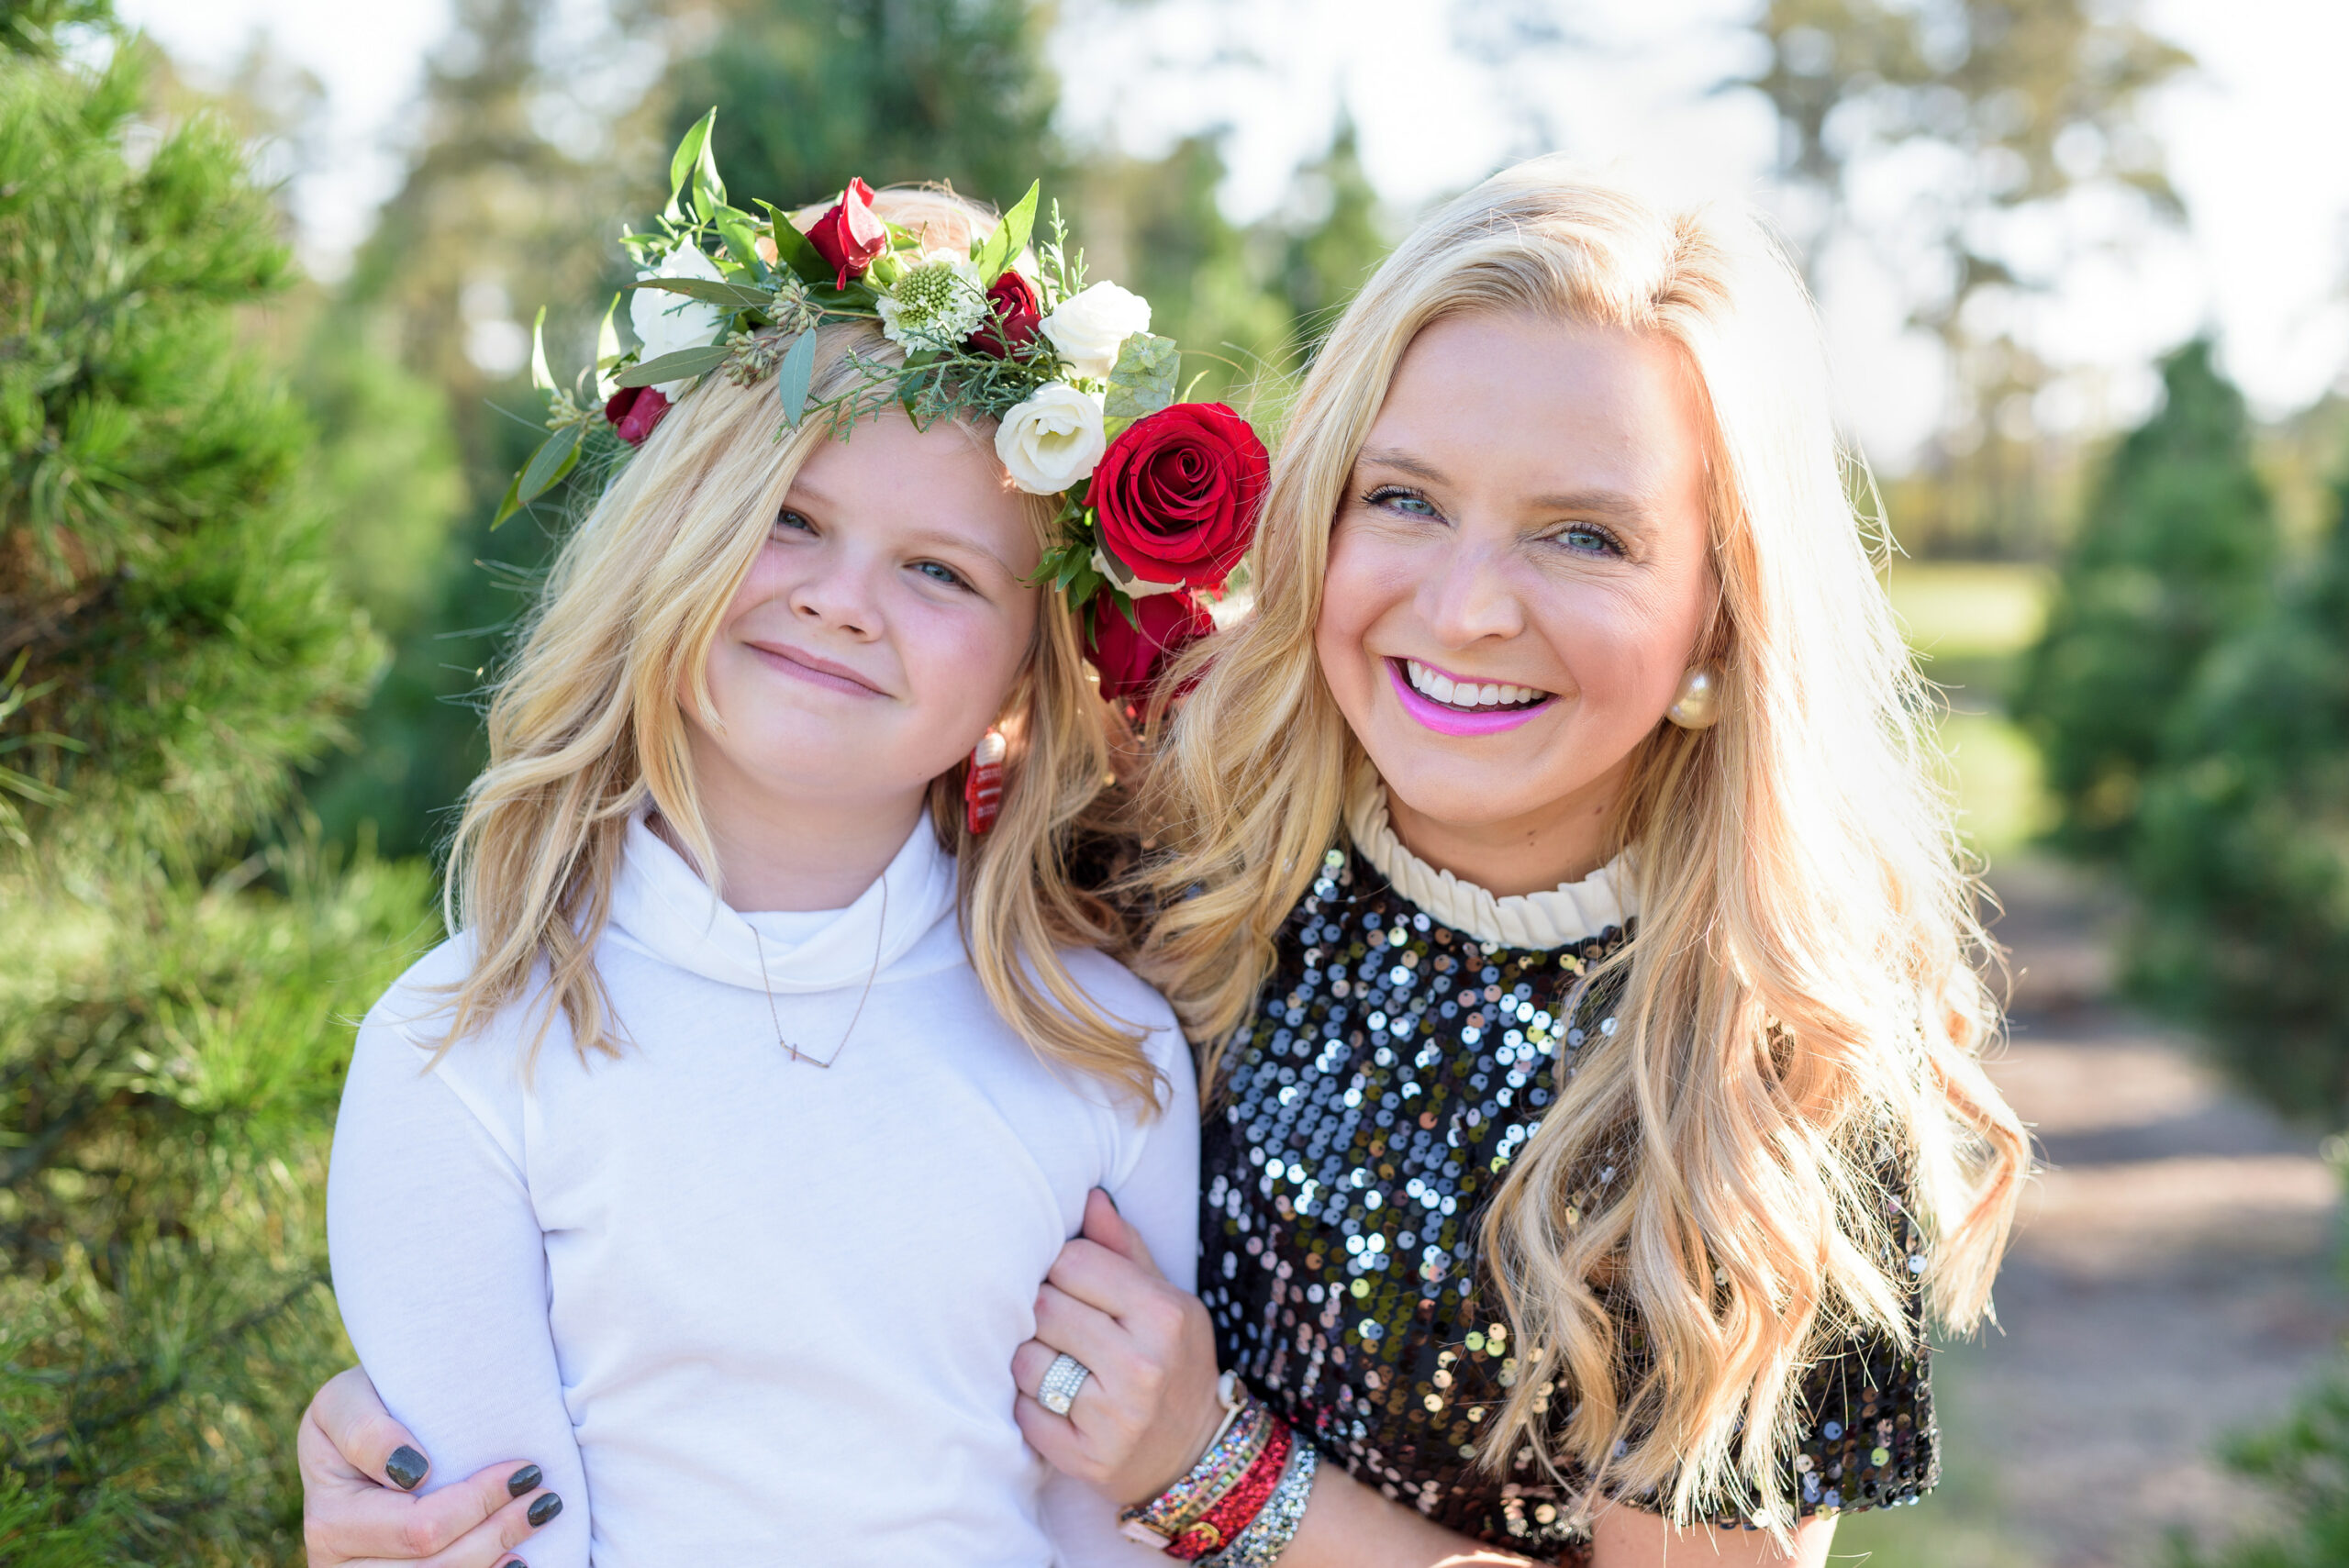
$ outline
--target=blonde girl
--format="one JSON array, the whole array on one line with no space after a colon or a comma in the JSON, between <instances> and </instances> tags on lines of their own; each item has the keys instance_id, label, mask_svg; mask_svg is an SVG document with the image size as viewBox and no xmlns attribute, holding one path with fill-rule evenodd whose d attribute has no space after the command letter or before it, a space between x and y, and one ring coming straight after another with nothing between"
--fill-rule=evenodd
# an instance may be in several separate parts
<instances>
[{"instance_id":1,"label":"blonde girl","mask_svg":"<svg viewBox=\"0 0 2349 1568\"><path fill-rule=\"evenodd\" d=\"M1061 1351L1097 1368L1094 1430L1030 1417L1029 1435L1057 1463L1129 1498L1149 1498L1189 1466L1218 1421L1217 1360L1326 1459L1282 1568L1533 1561L1636 1565L1824 1562L1837 1512L1914 1500L1936 1476L1926 1325L1965 1330L1983 1316L2027 1159L2022 1131L1977 1064L1998 1019L1979 972L1986 947L1923 730L1924 705L1849 500L1808 301L1756 222L1729 208L1675 212L1568 161L1545 158L1500 174L1423 224L1343 314L1310 371L1274 472L1251 614L1194 656L1197 685L1173 721L1145 802L1168 853L1145 878L1158 917L1141 962L1207 1050L1200 1307L1097 1241L1124 1239L1106 1223L1063 1251L1019 1373L1026 1389Z\"/></svg>"},{"instance_id":2,"label":"blonde girl","mask_svg":"<svg viewBox=\"0 0 2349 1568\"><path fill-rule=\"evenodd\" d=\"M1107 1501L1045 1473L1012 1423L1011 1352L1031 1332L1034 1287L1098 1186L1112 1189L1158 1259L1186 1267L1195 1244L1196 1126L1190 1062L1164 1003L1099 951L1115 934L1108 909L1072 881L1068 860L1108 773L1108 715L1089 681L1067 604L1031 583L1055 506L1009 486L981 418L916 426L893 407L841 431L819 417L780 438L775 384L710 376L686 391L567 541L489 717L491 764L469 792L448 875L451 938L379 1001L360 1033L337 1135L328 1204L335 1283L349 1333L388 1412L359 1430L371 1474L419 1496L336 1494L306 1427L313 1564L418 1552L456 1568L509 1562L525 1537L537 1567L733 1562L1033 1566L1122 1551ZM850 322L818 328L811 390L818 401L902 361L877 328ZM992 730L1009 742L999 818L982 836L965 808L968 760ZM899 198L882 211L965 250L978 215L935 198Z\"/></svg>"}]
</instances>

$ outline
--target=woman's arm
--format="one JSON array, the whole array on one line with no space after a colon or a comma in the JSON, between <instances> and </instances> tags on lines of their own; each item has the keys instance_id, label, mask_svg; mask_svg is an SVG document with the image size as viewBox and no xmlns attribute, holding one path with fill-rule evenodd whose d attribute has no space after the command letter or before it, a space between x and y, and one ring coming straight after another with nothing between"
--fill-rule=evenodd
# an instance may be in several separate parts
<instances>
[{"instance_id":1,"label":"woman's arm","mask_svg":"<svg viewBox=\"0 0 2349 1568\"><path fill-rule=\"evenodd\" d=\"M1030 1442L1056 1467L1127 1503L1153 1496L1190 1468L1220 1422L1212 1325L1197 1297L1163 1279L1133 1229L1097 1194L1083 1234L1065 1247L1040 1296L1038 1334L1014 1356L1020 1423ZM1447 1530L1327 1463L1319 1467L1299 1531L1278 1561L1283 1568L1499 1568L1531 1562ZM1832 1536L1833 1519L1806 1519L1788 1556L1765 1532L1703 1529L1675 1531L1658 1517L1619 1506L1596 1519L1594 1568L1821 1568ZM1065 1418L1050 1414L1033 1398L1047 1367L1064 1351L1093 1370Z\"/></svg>"},{"instance_id":2,"label":"woman's arm","mask_svg":"<svg viewBox=\"0 0 2349 1568\"><path fill-rule=\"evenodd\" d=\"M347 1330L384 1404L442 1475L476 1477L464 1485L485 1492L477 1472L519 1469L507 1455L526 1454L542 1469L536 1498L524 1507L543 1527L530 1543L536 1568L587 1568L588 1496L551 1340L544 1245L521 1167L518 1115L505 1118L487 1096L454 1086L453 1055L429 1073L430 1056L395 1026L372 1022L360 1032L339 1118L328 1193L328 1232L335 1288ZM391 1501L346 1491L336 1503L357 1521L365 1508ZM427 1532L412 1515L410 1547L427 1547ZM404 1480L419 1462L410 1459L392 1479ZM430 1560L430 1549L391 1554Z\"/></svg>"}]
</instances>

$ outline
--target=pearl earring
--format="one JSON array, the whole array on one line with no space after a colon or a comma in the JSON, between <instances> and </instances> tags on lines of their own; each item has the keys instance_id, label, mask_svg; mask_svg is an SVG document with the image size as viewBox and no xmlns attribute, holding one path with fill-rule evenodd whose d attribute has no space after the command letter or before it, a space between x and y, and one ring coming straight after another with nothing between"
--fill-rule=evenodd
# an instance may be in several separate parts
<instances>
[{"instance_id":1,"label":"pearl earring","mask_svg":"<svg viewBox=\"0 0 2349 1568\"><path fill-rule=\"evenodd\" d=\"M1718 721L1720 715L1719 700L1721 673L1718 666L1706 664L1692 667L1686 672L1679 684L1675 699L1665 711L1665 716L1672 723L1685 729L1700 730L1710 727Z\"/></svg>"}]
</instances>

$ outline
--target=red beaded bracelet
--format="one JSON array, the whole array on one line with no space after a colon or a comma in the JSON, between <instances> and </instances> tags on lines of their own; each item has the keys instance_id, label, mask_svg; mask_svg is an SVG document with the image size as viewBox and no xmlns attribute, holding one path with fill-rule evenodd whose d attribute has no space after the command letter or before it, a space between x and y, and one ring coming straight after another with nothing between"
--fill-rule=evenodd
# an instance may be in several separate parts
<instances>
[{"instance_id":1,"label":"red beaded bracelet","mask_svg":"<svg viewBox=\"0 0 2349 1568\"><path fill-rule=\"evenodd\" d=\"M1286 1423L1276 1419L1267 1442L1246 1472L1205 1515L1181 1530L1163 1548L1165 1554L1185 1562L1194 1562L1230 1544L1256 1517L1278 1484L1293 1446L1293 1432Z\"/></svg>"}]
</instances>

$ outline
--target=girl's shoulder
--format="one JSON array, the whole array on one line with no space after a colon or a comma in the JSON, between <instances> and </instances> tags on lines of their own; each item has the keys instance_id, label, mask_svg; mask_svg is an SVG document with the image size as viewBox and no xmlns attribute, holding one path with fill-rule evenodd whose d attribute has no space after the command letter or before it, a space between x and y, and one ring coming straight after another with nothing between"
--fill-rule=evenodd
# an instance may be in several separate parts
<instances>
[{"instance_id":1,"label":"girl's shoulder","mask_svg":"<svg viewBox=\"0 0 2349 1568\"><path fill-rule=\"evenodd\" d=\"M1196 1081L1191 1050L1174 1010L1163 995L1111 954L1089 948L1063 948L1059 954L1065 970L1094 1006L1117 1022L1143 1034L1142 1048L1178 1100L1196 1098Z\"/></svg>"}]
</instances>

